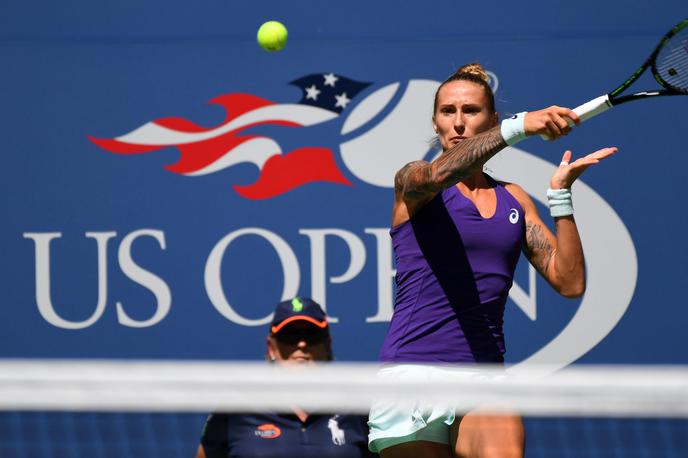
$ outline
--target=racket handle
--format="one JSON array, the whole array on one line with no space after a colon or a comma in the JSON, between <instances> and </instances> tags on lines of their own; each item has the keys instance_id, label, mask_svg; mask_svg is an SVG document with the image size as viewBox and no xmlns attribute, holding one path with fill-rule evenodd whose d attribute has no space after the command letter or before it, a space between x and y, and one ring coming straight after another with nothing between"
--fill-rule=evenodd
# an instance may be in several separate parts
<instances>
[{"instance_id":1,"label":"racket handle","mask_svg":"<svg viewBox=\"0 0 688 458\"><path fill-rule=\"evenodd\" d=\"M610 101L608 95L603 95L589 101L573 109L573 110L579 117L581 122L585 121L607 110L613 106ZM540 134L541 137L546 140L550 140L549 136L545 134ZM568 118L569 127L573 127L574 123Z\"/></svg>"},{"instance_id":2,"label":"racket handle","mask_svg":"<svg viewBox=\"0 0 688 458\"><path fill-rule=\"evenodd\" d=\"M593 117L598 115L612 107L610 100L608 95L603 95L589 101L577 107L573 110L579 117L581 121L585 121Z\"/></svg>"}]
</instances>

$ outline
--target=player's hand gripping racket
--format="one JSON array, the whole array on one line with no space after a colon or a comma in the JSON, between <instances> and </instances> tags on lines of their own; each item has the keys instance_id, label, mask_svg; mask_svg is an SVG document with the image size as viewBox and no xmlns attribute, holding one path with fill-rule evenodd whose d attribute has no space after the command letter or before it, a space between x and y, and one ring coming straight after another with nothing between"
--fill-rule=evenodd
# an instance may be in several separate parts
<instances>
[{"instance_id":1,"label":"player's hand gripping racket","mask_svg":"<svg viewBox=\"0 0 688 458\"><path fill-rule=\"evenodd\" d=\"M671 29L661 40L655 49L643 65L639 68L624 82L608 94L595 98L577 107L573 111L580 117L581 121L585 121L617 105L631 101L660 96L688 95L688 17ZM629 88L640 76L649 67L655 79L663 89L651 91L644 91L622 96L618 94ZM543 138L550 138L543 135Z\"/></svg>"}]
</instances>

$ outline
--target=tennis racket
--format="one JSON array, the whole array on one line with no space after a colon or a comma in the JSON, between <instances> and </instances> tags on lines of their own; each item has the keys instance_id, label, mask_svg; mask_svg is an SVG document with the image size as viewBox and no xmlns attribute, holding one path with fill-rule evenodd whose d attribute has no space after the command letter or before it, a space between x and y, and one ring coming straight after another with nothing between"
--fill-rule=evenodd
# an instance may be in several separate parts
<instances>
[{"instance_id":1,"label":"tennis racket","mask_svg":"<svg viewBox=\"0 0 688 458\"><path fill-rule=\"evenodd\" d=\"M662 39L643 65L639 68L625 81L610 93L597 97L577 107L573 110L579 117L581 121L585 121L604 112L613 107L627 102L661 96L688 95L688 17L671 29ZM634 83L649 67L655 79L662 88L658 90L638 92L626 95L619 95ZM549 139L544 134L543 138Z\"/></svg>"}]
</instances>

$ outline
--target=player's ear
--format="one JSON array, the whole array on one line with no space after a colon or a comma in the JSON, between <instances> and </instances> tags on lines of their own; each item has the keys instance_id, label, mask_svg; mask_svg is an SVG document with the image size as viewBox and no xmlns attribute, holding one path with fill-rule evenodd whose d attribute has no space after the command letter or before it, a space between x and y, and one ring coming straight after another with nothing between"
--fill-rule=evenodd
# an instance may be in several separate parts
<instances>
[{"instance_id":1,"label":"player's ear","mask_svg":"<svg viewBox=\"0 0 688 458\"><path fill-rule=\"evenodd\" d=\"M433 130L437 135L438 131L437 124L436 124L434 116L433 115L432 122L432 126Z\"/></svg>"},{"instance_id":2,"label":"player's ear","mask_svg":"<svg viewBox=\"0 0 688 458\"><path fill-rule=\"evenodd\" d=\"M275 344L274 339L272 339L269 335L266 340L267 346L267 350L266 359L271 362L275 362L278 351Z\"/></svg>"},{"instance_id":3,"label":"player's ear","mask_svg":"<svg viewBox=\"0 0 688 458\"><path fill-rule=\"evenodd\" d=\"M492 116L492 127L494 127L498 125L499 123L499 114L496 112L494 112Z\"/></svg>"}]
</instances>

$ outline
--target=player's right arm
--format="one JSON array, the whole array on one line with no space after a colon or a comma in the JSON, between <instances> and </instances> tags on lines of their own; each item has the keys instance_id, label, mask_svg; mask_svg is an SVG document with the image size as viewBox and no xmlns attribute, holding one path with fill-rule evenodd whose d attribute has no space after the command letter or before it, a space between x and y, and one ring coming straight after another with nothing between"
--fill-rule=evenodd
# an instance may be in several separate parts
<instances>
[{"instance_id":1,"label":"player's right arm","mask_svg":"<svg viewBox=\"0 0 688 458\"><path fill-rule=\"evenodd\" d=\"M398 171L395 176L395 207L402 202L409 217L434 197L440 191L456 184L480 169L487 160L507 145L502 137L499 125L485 132L457 143L443 153L432 162L420 161L411 162ZM393 217L393 227L403 221L395 222L398 218L396 208Z\"/></svg>"},{"instance_id":2,"label":"player's right arm","mask_svg":"<svg viewBox=\"0 0 688 458\"><path fill-rule=\"evenodd\" d=\"M442 190L454 185L481 169L490 158L507 146L499 125L473 137L460 141L444 152L432 162L420 161L411 162L398 171L395 177L395 206L393 211L392 226L400 224L407 220ZM578 124L580 121L577 115L567 108L553 106L545 109L527 113L524 122L526 135L540 134L555 139L567 134L570 130L567 118Z\"/></svg>"}]
</instances>

